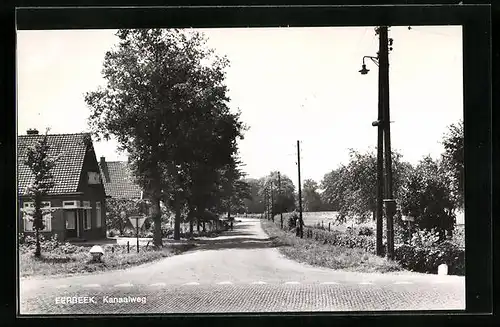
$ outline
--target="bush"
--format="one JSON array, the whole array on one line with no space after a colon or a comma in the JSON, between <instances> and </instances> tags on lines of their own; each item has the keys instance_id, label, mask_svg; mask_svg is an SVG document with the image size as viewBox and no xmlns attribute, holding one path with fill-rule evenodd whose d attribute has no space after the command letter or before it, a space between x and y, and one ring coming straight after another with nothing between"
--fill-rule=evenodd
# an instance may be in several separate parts
<instances>
[{"instance_id":1,"label":"bush","mask_svg":"<svg viewBox=\"0 0 500 327\"><path fill-rule=\"evenodd\" d=\"M465 247L465 228L462 226L455 226L454 230L453 231L452 237L450 238L450 242L451 242L458 247L461 248Z\"/></svg>"},{"instance_id":2,"label":"bush","mask_svg":"<svg viewBox=\"0 0 500 327\"><path fill-rule=\"evenodd\" d=\"M57 235L53 235L50 239L46 239L43 235L40 235L40 243L41 251L43 256L49 258L52 256L63 256L80 252L88 250L87 249L72 244L68 242L61 242L57 240ZM24 236L23 241L20 245L19 249L21 253L34 253L36 248L36 241L35 237L29 235L25 237Z\"/></svg>"},{"instance_id":3,"label":"bush","mask_svg":"<svg viewBox=\"0 0 500 327\"><path fill-rule=\"evenodd\" d=\"M304 228L304 235L306 238L308 234L312 238L324 244L330 244L336 246L340 246L350 248L359 248L369 252L375 252L375 238L368 236L356 234L354 230L350 230L346 232L334 231L330 232L326 230L311 228Z\"/></svg>"},{"instance_id":4,"label":"bush","mask_svg":"<svg viewBox=\"0 0 500 327\"><path fill-rule=\"evenodd\" d=\"M296 228L297 222L299 217L297 213L295 212L288 214L287 223L288 229L289 231Z\"/></svg>"},{"instance_id":5,"label":"bush","mask_svg":"<svg viewBox=\"0 0 500 327\"><path fill-rule=\"evenodd\" d=\"M372 228L365 226L364 226L359 229L358 234L360 236L372 236L374 233Z\"/></svg>"},{"instance_id":6,"label":"bush","mask_svg":"<svg viewBox=\"0 0 500 327\"><path fill-rule=\"evenodd\" d=\"M395 248L395 259L405 268L413 271L425 273L437 273L438 266L441 264L448 264L448 273L455 275L465 275L465 251L447 240L437 245L430 247L412 246L405 244Z\"/></svg>"},{"instance_id":7,"label":"bush","mask_svg":"<svg viewBox=\"0 0 500 327\"><path fill-rule=\"evenodd\" d=\"M417 230L412 233L411 244L412 246L426 248L430 248L438 244L440 238L439 233L434 229L430 230Z\"/></svg>"}]
</instances>

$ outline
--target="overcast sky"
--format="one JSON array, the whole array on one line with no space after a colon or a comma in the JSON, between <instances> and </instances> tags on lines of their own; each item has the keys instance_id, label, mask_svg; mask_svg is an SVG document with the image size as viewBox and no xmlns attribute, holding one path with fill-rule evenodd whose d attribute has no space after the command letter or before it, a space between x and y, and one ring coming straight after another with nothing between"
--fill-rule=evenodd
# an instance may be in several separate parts
<instances>
[{"instance_id":1,"label":"overcast sky","mask_svg":"<svg viewBox=\"0 0 500 327\"><path fill-rule=\"evenodd\" d=\"M369 75L359 74L363 55L376 55L379 43L373 27L335 28L201 29L209 39L207 44L219 54L227 56L232 65L226 71L232 110L242 110L242 120L250 127L239 147L248 177L262 177L272 170L279 170L297 182L296 155L296 141L301 139L301 153L302 179L310 178L320 181L325 174L348 160L348 148L364 151L376 145L376 130L370 123L377 118L378 68L368 60ZM406 27L391 27L388 36L394 39L393 50L390 55L390 93L392 146L403 154L405 160L415 164L426 154L436 157L443 151L440 141L448 126L463 118L462 43L461 27L452 26L430 27L414 27L410 30ZM43 132L49 126L52 133L75 133L88 131L87 120L90 111L85 104L83 94L104 83L101 72L104 55L117 41L114 30L69 30L65 31L19 31L17 35L18 75L18 134L25 134L28 128L36 128ZM96 154L110 160L126 160L126 154L119 153L115 142L95 143Z\"/></svg>"}]
</instances>

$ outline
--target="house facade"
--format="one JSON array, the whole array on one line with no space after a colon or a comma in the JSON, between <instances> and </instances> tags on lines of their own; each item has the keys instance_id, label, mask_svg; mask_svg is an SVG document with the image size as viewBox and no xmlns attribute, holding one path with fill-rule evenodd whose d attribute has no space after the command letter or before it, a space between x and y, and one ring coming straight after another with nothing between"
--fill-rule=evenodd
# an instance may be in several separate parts
<instances>
[{"instance_id":1,"label":"house facade","mask_svg":"<svg viewBox=\"0 0 500 327\"><path fill-rule=\"evenodd\" d=\"M42 200L42 207L54 209L50 214L44 215L44 230L40 231L46 238L56 234L60 241L80 241L101 239L106 237L106 195L91 137L89 133L78 133L74 134L47 134L47 139L49 147L49 156L59 158L52 171L54 186ZM25 234L34 233L32 220L20 209L29 210L33 208L33 202L26 194L26 187L34 180L30 170L24 163L26 159L28 148L34 145L44 137L35 130L29 130L27 134L18 136L18 182L19 230Z\"/></svg>"}]
</instances>

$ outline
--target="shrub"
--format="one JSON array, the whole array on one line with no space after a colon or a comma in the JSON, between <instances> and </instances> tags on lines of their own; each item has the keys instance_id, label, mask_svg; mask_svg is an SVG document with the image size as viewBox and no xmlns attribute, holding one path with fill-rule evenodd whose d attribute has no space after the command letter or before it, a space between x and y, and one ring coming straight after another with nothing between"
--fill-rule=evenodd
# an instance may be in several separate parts
<instances>
[{"instance_id":1,"label":"shrub","mask_svg":"<svg viewBox=\"0 0 500 327\"><path fill-rule=\"evenodd\" d=\"M295 212L294 212L289 215L287 223L288 227L288 230L292 230L292 229L296 228L298 218L299 218L297 213Z\"/></svg>"},{"instance_id":2,"label":"shrub","mask_svg":"<svg viewBox=\"0 0 500 327\"><path fill-rule=\"evenodd\" d=\"M373 229L367 226L364 226L360 228L358 232L358 235L363 236L372 236L374 234Z\"/></svg>"},{"instance_id":3,"label":"shrub","mask_svg":"<svg viewBox=\"0 0 500 327\"><path fill-rule=\"evenodd\" d=\"M412 233L411 245L416 247L429 248L430 248L438 244L440 237L439 232L438 232L434 229L430 230L417 230Z\"/></svg>"},{"instance_id":4,"label":"shrub","mask_svg":"<svg viewBox=\"0 0 500 327\"><path fill-rule=\"evenodd\" d=\"M438 266L441 264L448 264L448 273L456 275L465 275L465 251L447 240L431 247L412 246L405 244L395 248L395 259L405 268L413 271L425 273L437 273Z\"/></svg>"},{"instance_id":5,"label":"shrub","mask_svg":"<svg viewBox=\"0 0 500 327\"><path fill-rule=\"evenodd\" d=\"M465 230L463 226L455 226L450 242L451 242L458 247L461 248L465 247Z\"/></svg>"},{"instance_id":6,"label":"shrub","mask_svg":"<svg viewBox=\"0 0 500 327\"><path fill-rule=\"evenodd\" d=\"M363 249L366 251L373 252L375 249L375 239L370 236L360 235L356 233L352 229L346 232L334 231L330 232L326 230L310 228L304 228L304 235L311 235L312 238L324 244L330 244L335 246L339 246L351 248L358 248Z\"/></svg>"}]
</instances>

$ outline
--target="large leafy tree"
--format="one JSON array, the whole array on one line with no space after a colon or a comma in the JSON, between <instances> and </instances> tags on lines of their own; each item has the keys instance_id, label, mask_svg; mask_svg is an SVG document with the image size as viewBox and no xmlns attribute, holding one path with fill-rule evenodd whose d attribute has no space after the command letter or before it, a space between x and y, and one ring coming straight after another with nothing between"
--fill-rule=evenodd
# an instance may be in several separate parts
<instances>
[{"instance_id":1,"label":"large leafy tree","mask_svg":"<svg viewBox=\"0 0 500 327\"><path fill-rule=\"evenodd\" d=\"M364 153L351 149L349 163L325 175L321 185L324 190L322 195L324 200L339 211L338 219L342 221L349 217L355 217L362 221L374 216L376 209L377 165L376 155L374 151L368 151ZM400 197L402 188L411 170L411 164L402 161L402 155L393 150L392 155L393 187L394 192L393 196L397 199Z\"/></svg>"},{"instance_id":2,"label":"large leafy tree","mask_svg":"<svg viewBox=\"0 0 500 327\"><path fill-rule=\"evenodd\" d=\"M34 203L34 208L22 211L32 222L35 233L36 240L35 257L41 257L40 233L45 227L43 219L44 215L51 214L55 209L45 208L42 205L42 200L54 186L55 182L51 171L55 166L60 156L49 156L50 147L48 143L48 128L44 136L32 146L27 149L27 156L24 163L29 169L33 177L33 181L26 188L25 193L30 200Z\"/></svg>"},{"instance_id":3,"label":"large leafy tree","mask_svg":"<svg viewBox=\"0 0 500 327\"><path fill-rule=\"evenodd\" d=\"M311 179L305 179L303 186L304 211L313 212L321 211L323 208L321 197L318 191L319 186L318 186L317 182Z\"/></svg>"},{"instance_id":4,"label":"large leafy tree","mask_svg":"<svg viewBox=\"0 0 500 327\"><path fill-rule=\"evenodd\" d=\"M330 210L340 212L340 210L345 204L345 196L348 191L348 186L344 177L347 173L347 167L342 165L338 168L324 175L323 179L321 183L321 187L324 191L321 195L323 203L327 206Z\"/></svg>"},{"instance_id":5,"label":"large leafy tree","mask_svg":"<svg viewBox=\"0 0 500 327\"><path fill-rule=\"evenodd\" d=\"M266 176L259 179L260 189L259 195L263 198L266 191L268 195L267 197L268 207L271 208L272 215L282 212L292 212L295 208L295 187L292 181L288 176L283 174L280 176L281 184L281 195L279 186L278 173L277 171L273 171ZM273 205L271 205L271 200L274 200Z\"/></svg>"},{"instance_id":6,"label":"large leafy tree","mask_svg":"<svg viewBox=\"0 0 500 327\"><path fill-rule=\"evenodd\" d=\"M443 168L447 177L451 183L450 183L454 200L457 208L462 209L464 208L464 136L463 121L459 121L458 123L450 125L447 132L444 136L442 142L444 148L444 152L442 155L442 162Z\"/></svg>"},{"instance_id":7,"label":"large leafy tree","mask_svg":"<svg viewBox=\"0 0 500 327\"><path fill-rule=\"evenodd\" d=\"M244 203L246 212L251 213L263 213L265 208L264 204L264 200L261 194L260 189L260 184L258 179L249 178L244 181L249 185L250 191L250 198L244 199Z\"/></svg>"},{"instance_id":8,"label":"large leafy tree","mask_svg":"<svg viewBox=\"0 0 500 327\"><path fill-rule=\"evenodd\" d=\"M131 199L111 198L106 201L106 226L108 229L115 229L119 231L122 236L125 228L129 223L128 217L132 215L148 215L148 205L145 200L137 199Z\"/></svg>"},{"instance_id":9,"label":"large leafy tree","mask_svg":"<svg viewBox=\"0 0 500 327\"><path fill-rule=\"evenodd\" d=\"M218 161L216 166L221 166L232 160L232 154L237 151L236 139L241 136L242 126L238 114L229 113L227 89L224 83L228 59L216 55L213 50L206 47L206 40L202 34L171 29L151 29L129 30L122 29L117 32L119 40L118 46L106 53L102 72L107 83L105 87L86 94L85 100L91 110L90 125L96 135L106 138L114 135L121 147L129 153L129 160L138 184L146 190L151 200L153 210L154 232L154 245L162 246L160 221L161 217L160 201L165 201L175 212L174 238L179 239L182 208L186 205L187 187L192 163L207 160L211 163Z\"/></svg>"},{"instance_id":10,"label":"large leafy tree","mask_svg":"<svg viewBox=\"0 0 500 327\"><path fill-rule=\"evenodd\" d=\"M228 219L232 221L234 217L230 214L236 213L240 213L245 210L244 203L244 199L251 199L251 193L250 186L244 179L244 174L241 168L241 163L238 159L233 164L227 165L221 176L222 178L221 201L222 211L227 213Z\"/></svg>"},{"instance_id":11,"label":"large leafy tree","mask_svg":"<svg viewBox=\"0 0 500 327\"><path fill-rule=\"evenodd\" d=\"M455 205L448 179L443 172L442 164L428 156L423 159L411 173L409 177L408 182L402 190L401 205L402 214L414 217L417 227L428 230L435 229L439 232L441 240L445 237L447 233L451 233L454 225L454 213Z\"/></svg>"}]
</instances>

